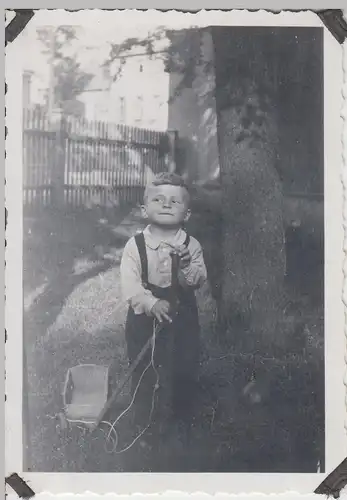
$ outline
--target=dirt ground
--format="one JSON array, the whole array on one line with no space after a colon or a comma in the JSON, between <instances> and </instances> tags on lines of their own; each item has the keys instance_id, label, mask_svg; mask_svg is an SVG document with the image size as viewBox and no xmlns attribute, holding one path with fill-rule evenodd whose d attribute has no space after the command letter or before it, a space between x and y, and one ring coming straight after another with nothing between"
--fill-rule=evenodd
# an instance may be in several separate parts
<instances>
[{"instance_id":1,"label":"dirt ground","mask_svg":"<svg viewBox=\"0 0 347 500\"><path fill-rule=\"evenodd\" d=\"M71 217L50 213L39 219L29 218L25 219L24 250L24 296L25 308L24 333L27 370L27 389L24 401L27 442L26 466L31 471L107 472L134 471L210 472L217 471L314 471L318 461L322 461L322 437L320 416L316 413L317 401L314 395L321 363L323 322L322 312L308 303L303 303L305 343L300 356L288 354L287 360L273 360L269 363L275 382L262 391L259 402L258 391L250 383L245 394L245 369L249 360L219 345L215 333L215 306L207 286L199 292L198 299L203 346L199 386L197 390L193 425L188 430L174 424L164 443L148 433L145 445L141 439L127 452L120 454L108 452L106 436L107 427L102 426L92 435L77 427L60 433L56 416L62 409L62 389L68 368L81 363L112 364L113 377L120 381L128 366L124 335L126 307L120 297L119 266L123 246L128 237L142 226L136 215L129 218L129 210L125 209L110 220L90 213ZM117 426L120 447L127 446L133 435L130 411ZM127 388L105 418L111 423L129 403L129 395ZM295 323L298 315L288 310L285 321Z\"/></svg>"}]
</instances>

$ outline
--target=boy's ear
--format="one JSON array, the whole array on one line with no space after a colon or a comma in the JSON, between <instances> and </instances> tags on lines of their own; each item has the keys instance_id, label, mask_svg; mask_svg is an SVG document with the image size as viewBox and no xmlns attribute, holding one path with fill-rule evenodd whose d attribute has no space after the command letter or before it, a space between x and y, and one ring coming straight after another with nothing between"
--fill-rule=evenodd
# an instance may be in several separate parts
<instances>
[{"instance_id":1,"label":"boy's ear","mask_svg":"<svg viewBox=\"0 0 347 500\"><path fill-rule=\"evenodd\" d=\"M141 214L143 218L147 218L147 211L145 205L141 205Z\"/></svg>"},{"instance_id":2,"label":"boy's ear","mask_svg":"<svg viewBox=\"0 0 347 500\"><path fill-rule=\"evenodd\" d=\"M187 222L189 219L191 215L191 211L192 210L188 209L185 216L184 221L185 222Z\"/></svg>"}]
</instances>

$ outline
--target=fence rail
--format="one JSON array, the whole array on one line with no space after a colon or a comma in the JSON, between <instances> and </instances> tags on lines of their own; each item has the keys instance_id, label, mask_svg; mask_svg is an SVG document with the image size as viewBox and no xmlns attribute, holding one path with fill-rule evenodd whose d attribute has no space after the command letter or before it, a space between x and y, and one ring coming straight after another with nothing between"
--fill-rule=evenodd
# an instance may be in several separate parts
<instances>
[{"instance_id":1,"label":"fence rail","mask_svg":"<svg viewBox=\"0 0 347 500\"><path fill-rule=\"evenodd\" d=\"M169 132L161 132L133 127L66 116L57 113L53 119L49 121L46 114L40 110L26 109L23 115L23 189L25 206L71 205L75 207L91 206L95 204L110 205L140 202L145 184L153 174L166 170L173 159L172 137Z\"/></svg>"}]
</instances>

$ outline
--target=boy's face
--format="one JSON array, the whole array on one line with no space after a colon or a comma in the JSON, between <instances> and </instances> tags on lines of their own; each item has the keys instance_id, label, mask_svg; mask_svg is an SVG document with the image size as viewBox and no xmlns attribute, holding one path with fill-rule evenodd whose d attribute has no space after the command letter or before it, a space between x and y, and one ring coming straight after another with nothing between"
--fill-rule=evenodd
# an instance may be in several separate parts
<instances>
[{"instance_id":1,"label":"boy's face","mask_svg":"<svg viewBox=\"0 0 347 500\"><path fill-rule=\"evenodd\" d=\"M178 226L189 219L190 213L188 206L188 194L185 188L180 186L168 185L162 185L158 186L151 186L148 190L146 199L142 208L143 214L152 223L162 226Z\"/></svg>"}]
</instances>

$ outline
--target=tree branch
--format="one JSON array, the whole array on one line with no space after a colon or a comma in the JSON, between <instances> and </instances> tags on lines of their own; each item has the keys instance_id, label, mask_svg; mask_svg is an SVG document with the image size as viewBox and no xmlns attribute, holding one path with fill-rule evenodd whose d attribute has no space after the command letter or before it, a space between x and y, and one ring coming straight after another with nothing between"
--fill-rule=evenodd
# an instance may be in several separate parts
<instances>
[{"instance_id":1,"label":"tree branch","mask_svg":"<svg viewBox=\"0 0 347 500\"><path fill-rule=\"evenodd\" d=\"M165 54L168 52L167 49L166 50L156 51L151 52L150 54L146 52L137 53L133 54L123 55L112 56L112 60L106 62L105 65L109 64L116 60L120 60L130 58L145 56L148 56L160 54Z\"/></svg>"}]
</instances>

